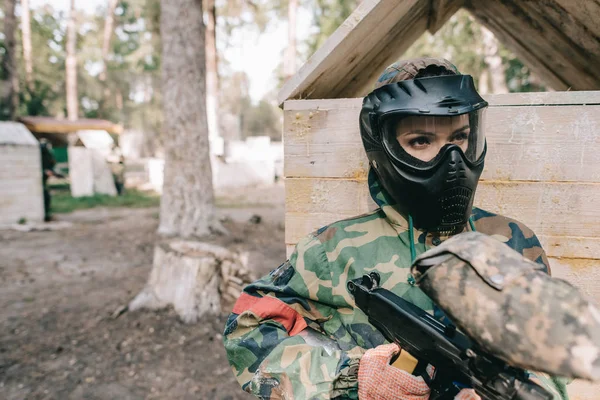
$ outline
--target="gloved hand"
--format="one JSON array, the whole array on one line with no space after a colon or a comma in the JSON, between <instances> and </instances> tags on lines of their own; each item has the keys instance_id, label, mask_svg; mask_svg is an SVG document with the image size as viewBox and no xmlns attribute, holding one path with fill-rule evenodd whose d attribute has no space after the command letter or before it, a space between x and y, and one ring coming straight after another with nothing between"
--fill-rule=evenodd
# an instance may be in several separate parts
<instances>
[{"instance_id":1,"label":"gloved hand","mask_svg":"<svg viewBox=\"0 0 600 400\"><path fill-rule=\"evenodd\" d=\"M415 376L405 371L390 365L391 358L402 350L397 344L387 344L368 350L362 357L359 363L358 380L358 394L360 400L429 400L430 389L422 377ZM481 400L479 396L471 389L463 389L455 398L455 400Z\"/></svg>"}]
</instances>

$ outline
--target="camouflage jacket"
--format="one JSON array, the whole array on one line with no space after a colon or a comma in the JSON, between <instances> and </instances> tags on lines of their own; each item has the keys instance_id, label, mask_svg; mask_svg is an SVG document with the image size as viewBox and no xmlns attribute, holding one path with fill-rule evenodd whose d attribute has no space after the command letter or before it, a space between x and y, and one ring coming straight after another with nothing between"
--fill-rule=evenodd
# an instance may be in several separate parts
<instances>
[{"instance_id":1,"label":"camouflage jacket","mask_svg":"<svg viewBox=\"0 0 600 400\"><path fill-rule=\"evenodd\" d=\"M357 399L357 374L359 359L367 349L386 343L385 339L360 310L354 308L354 302L346 288L347 281L372 271L380 272L382 286L440 318L445 317L419 288L409 284L407 280L411 263L408 223L390 204L389 198L380 186L373 173L369 175L370 193L380 208L370 213L334 223L322 228L300 241L289 259L268 275L246 287L234 307L225 327L224 341L229 361L236 377L244 390L262 399ZM548 260L538 240L532 231L517 221L474 208L473 217L476 230L493 236L532 260L544 265L548 271ZM446 238L414 229L414 238L417 255L438 244ZM555 393L555 399L567 399L565 384L540 374L539 378Z\"/></svg>"}]
</instances>

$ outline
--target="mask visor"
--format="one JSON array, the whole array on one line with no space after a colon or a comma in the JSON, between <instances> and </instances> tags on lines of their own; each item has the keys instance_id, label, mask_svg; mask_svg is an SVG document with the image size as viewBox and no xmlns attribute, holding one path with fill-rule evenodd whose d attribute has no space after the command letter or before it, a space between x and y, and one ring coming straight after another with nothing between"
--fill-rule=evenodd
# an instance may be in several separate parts
<instances>
[{"instance_id":1,"label":"mask visor","mask_svg":"<svg viewBox=\"0 0 600 400\"><path fill-rule=\"evenodd\" d=\"M399 117L389 116L384 123L383 136L383 143L390 155L398 161L415 168L428 168L434 166L448 148L458 147L469 162L475 163L480 159L485 147L485 115L486 107L478 110L460 115L448 116L414 115Z\"/></svg>"}]
</instances>

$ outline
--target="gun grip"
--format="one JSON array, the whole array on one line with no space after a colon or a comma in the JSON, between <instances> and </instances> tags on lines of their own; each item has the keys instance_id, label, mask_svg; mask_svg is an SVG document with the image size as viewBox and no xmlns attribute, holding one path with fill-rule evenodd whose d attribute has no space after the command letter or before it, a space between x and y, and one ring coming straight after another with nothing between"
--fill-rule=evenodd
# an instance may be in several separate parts
<instances>
[{"instance_id":1,"label":"gun grip","mask_svg":"<svg viewBox=\"0 0 600 400\"><path fill-rule=\"evenodd\" d=\"M398 355L395 360L393 358L391 365L395 367L405 371L412 375L418 363L418 360L406 351L402 349Z\"/></svg>"}]
</instances>

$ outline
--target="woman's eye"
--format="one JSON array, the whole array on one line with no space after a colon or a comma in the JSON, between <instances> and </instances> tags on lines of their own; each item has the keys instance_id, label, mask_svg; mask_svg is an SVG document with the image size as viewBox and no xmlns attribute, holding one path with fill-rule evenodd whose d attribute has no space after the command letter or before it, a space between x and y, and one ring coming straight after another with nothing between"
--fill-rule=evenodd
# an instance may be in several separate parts
<instances>
[{"instance_id":1,"label":"woman's eye","mask_svg":"<svg viewBox=\"0 0 600 400\"><path fill-rule=\"evenodd\" d=\"M469 135L468 132L462 132L455 134L452 140L454 142L461 142L467 140Z\"/></svg>"},{"instance_id":2,"label":"woman's eye","mask_svg":"<svg viewBox=\"0 0 600 400\"><path fill-rule=\"evenodd\" d=\"M410 146L415 147L424 147L430 144L430 142L428 138L424 136L422 136L410 140L409 142Z\"/></svg>"}]
</instances>

